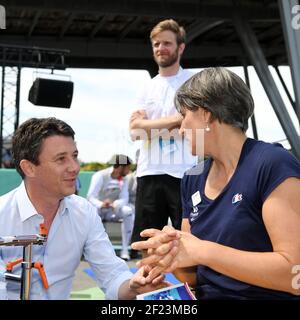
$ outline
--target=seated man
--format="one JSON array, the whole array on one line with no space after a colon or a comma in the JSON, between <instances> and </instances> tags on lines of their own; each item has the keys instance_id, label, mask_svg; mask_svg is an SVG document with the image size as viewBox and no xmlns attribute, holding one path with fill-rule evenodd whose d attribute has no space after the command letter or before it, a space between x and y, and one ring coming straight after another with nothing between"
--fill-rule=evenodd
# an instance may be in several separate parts
<instances>
[{"instance_id":1,"label":"seated man","mask_svg":"<svg viewBox=\"0 0 300 320\"><path fill-rule=\"evenodd\" d=\"M32 270L30 299L51 299L60 300L69 298L75 271L78 266L83 255L95 274L98 285L105 293L107 299L134 299L138 294L156 289L165 285L161 276L149 285L145 283L146 269L141 269L133 276L126 263L116 256L96 209L84 198L74 195L77 175L79 171L78 152L74 139L74 132L70 126L64 122L54 118L37 119L33 118L23 123L17 130L13 138L13 156L15 166L23 180L20 186L8 193L0 197L0 236L27 235L38 233L42 222L48 231L47 242L43 245L34 245L32 249L32 261L43 263L49 286L48 290L44 288L37 270ZM0 246L0 272L5 271L5 266L8 262L22 257L22 246ZM20 295L20 282L7 282L5 288L2 281L0 288L0 298L5 299L18 299ZM20 273L20 264L14 268L14 272Z\"/></svg>"},{"instance_id":2,"label":"seated man","mask_svg":"<svg viewBox=\"0 0 300 320\"><path fill-rule=\"evenodd\" d=\"M129 256L128 247L133 227L134 217L134 211L132 207L128 205L129 196L128 191L128 182L125 177L129 173L131 161L126 155L115 155L111 161L113 166L97 172L93 175L87 195L87 199L98 209L98 213L101 217L103 221L117 221L122 219L122 223L121 227L122 233L122 248L120 257L125 260L129 260Z\"/></svg>"}]
</instances>

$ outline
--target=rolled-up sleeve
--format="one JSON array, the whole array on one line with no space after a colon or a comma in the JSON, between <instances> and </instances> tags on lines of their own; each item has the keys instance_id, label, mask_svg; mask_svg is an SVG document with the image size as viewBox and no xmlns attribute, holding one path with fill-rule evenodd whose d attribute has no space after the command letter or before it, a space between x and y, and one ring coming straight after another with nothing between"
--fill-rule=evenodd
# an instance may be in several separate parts
<instances>
[{"instance_id":1,"label":"rolled-up sleeve","mask_svg":"<svg viewBox=\"0 0 300 320\"><path fill-rule=\"evenodd\" d=\"M84 247L84 256L90 265L95 275L96 280L99 286L105 293L106 299L113 300L118 299L118 292L121 284L132 277L132 274L124 261L117 257L99 216L98 215L95 208L91 208L90 217L88 238Z\"/></svg>"}]
</instances>

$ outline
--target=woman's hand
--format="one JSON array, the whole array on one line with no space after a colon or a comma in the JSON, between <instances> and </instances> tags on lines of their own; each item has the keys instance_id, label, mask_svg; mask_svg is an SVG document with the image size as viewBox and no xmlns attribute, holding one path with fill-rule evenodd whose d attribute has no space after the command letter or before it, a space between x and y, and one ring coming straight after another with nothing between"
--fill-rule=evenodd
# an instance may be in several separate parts
<instances>
[{"instance_id":1,"label":"woman's hand","mask_svg":"<svg viewBox=\"0 0 300 320\"><path fill-rule=\"evenodd\" d=\"M145 278L147 282L151 282L155 277L164 272L171 272L178 268L183 268L203 264L205 252L205 242L199 239L188 232L179 231L169 227L165 227L163 230L151 229L144 230L140 236L151 237L147 240L138 242L132 244L132 248L138 250L147 250L148 256L137 263L139 267L146 265L149 265L153 268L149 271L149 275Z\"/></svg>"}]
</instances>

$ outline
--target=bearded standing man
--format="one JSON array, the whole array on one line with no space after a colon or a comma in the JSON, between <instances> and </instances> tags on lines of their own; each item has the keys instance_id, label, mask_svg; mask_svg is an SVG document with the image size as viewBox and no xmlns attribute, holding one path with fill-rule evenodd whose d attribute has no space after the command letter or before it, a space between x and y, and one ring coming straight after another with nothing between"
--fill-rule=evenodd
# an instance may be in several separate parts
<instances>
[{"instance_id":1,"label":"bearded standing man","mask_svg":"<svg viewBox=\"0 0 300 320\"><path fill-rule=\"evenodd\" d=\"M176 21L170 19L159 22L152 30L150 36L154 59L159 68L159 73L147 83L138 101L139 109L132 114L130 120L130 132L133 140L142 140L137 168L137 176L136 213L132 241L141 241L140 232L147 228L161 228L168 223L170 217L173 226L177 229L181 229L182 212L180 192L181 179L185 171L196 163L196 158L192 156L185 140L178 132L182 119L181 115L176 111L173 100L176 90L193 75L190 71L181 69L180 62L181 57L185 48L185 31Z\"/></svg>"}]
</instances>

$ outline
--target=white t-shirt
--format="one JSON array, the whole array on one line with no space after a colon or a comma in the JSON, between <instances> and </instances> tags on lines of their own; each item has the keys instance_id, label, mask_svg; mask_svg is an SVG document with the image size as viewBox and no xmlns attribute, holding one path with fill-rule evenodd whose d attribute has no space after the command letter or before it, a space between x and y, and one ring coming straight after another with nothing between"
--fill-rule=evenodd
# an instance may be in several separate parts
<instances>
[{"instance_id":1,"label":"white t-shirt","mask_svg":"<svg viewBox=\"0 0 300 320\"><path fill-rule=\"evenodd\" d=\"M167 137L163 139L155 137L150 140L143 140L141 143L140 152L137 169L137 177L152 175L168 174L174 177L181 178L186 170L196 164L196 157L192 156L189 145L186 140L182 138L170 139L167 133ZM174 97L177 89L194 74L188 70L184 70L180 67L178 72L175 76L164 77L159 74L152 79L147 83L138 100L138 108L146 110L148 119L156 119L175 115L178 113L174 105ZM165 128L164 132L168 132Z\"/></svg>"}]
</instances>

